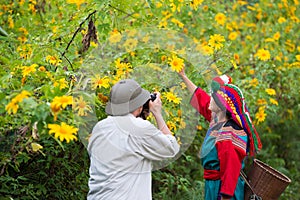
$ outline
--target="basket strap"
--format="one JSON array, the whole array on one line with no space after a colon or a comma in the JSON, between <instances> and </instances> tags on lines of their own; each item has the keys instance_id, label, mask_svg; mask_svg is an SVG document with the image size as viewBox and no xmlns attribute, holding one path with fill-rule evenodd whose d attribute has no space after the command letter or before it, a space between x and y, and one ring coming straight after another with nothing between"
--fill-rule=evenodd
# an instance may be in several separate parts
<instances>
[{"instance_id":1,"label":"basket strap","mask_svg":"<svg viewBox=\"0 0 300 200\"><path fill-rule=\"evenodd\" d=\"M252 192L252 193L256 195L252 187L247 179L247 177L243 170L241 170L240 173L241 176Z\"/></svg>"}]
</instances>

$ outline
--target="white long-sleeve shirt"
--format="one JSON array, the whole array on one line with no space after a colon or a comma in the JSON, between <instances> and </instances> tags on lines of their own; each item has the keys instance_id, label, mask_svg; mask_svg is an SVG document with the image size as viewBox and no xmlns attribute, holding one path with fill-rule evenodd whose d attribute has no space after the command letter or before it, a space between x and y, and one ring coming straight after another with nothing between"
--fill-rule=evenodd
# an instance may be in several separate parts
<instances>
[{"instance_id":1,"label":"white long-sleeve shirt","mask_svg":"<svg viewBox=\"0 0 300 200\"><path fill-rule=\"evenodd\" d=\"M123 116L110 116L96 124L89 139L88 150L90 157L90 171L88 200L152 200L151 187L151 179L152 161L158 161L173 157L179 152L179 146L174 136L164 134L148 121L135 117L131 114Z\"/></svg>"}]
</instances>

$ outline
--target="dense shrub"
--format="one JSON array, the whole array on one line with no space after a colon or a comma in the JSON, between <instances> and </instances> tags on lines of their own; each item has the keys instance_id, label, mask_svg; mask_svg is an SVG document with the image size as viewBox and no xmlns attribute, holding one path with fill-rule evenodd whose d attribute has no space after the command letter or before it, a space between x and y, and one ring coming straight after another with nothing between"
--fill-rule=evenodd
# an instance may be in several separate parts
<instances>
[{"instance_id":1,"label":"dense shrub","mask_svg":"<svg viewBox=\"0 0 300 200\"><path fill-rule=\"evenodd\" d=\"M96 121L106 117L104 110L111 86L118 80L124 78L135 78L146 88L152 91L157 90L161 92L164 106L164 115L168 125L174 134L181 138L183 153L178 159L166 166L153 172L153 199L203 199L203 172L198 155L208 124L192 110L188 103L190 97L176 73L184 65L188 76L198 85L208 91L209 80L216 75L226 73L233 77L233 82L242 88L255 124L262 138L263 148L258 157L291 178L292 182L280 199L299 199L300 160L296 157L300 153L299 138L299 71L300 61L299 30L299 1L236 1L162 0L132 1L110 0L103 1L89 0L46 1L41 0L6 0L0 6L0 124L0 195L1 199L85 199L88 191L88 174L89 160L86 148L89 134Z\"/></svg>"}]
</instances>

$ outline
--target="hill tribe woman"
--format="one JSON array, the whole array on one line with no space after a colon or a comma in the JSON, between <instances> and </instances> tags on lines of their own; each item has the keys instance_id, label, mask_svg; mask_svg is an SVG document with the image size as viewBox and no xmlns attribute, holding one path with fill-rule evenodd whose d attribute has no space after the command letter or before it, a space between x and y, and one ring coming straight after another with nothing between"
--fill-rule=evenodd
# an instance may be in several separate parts
<instances>
[{"instance_id":1,"label":"hill tribe woman","mask_svg":"<svg viewBox=\"0 0 300 200\"><path fill-rule=\"evenodd\" d=\"M240 175L240 170L244 168L244 160L247 155L254 156L255 153L261 149L262 145L258 134L252 122L241 90L236 86L231 83L231 78L225 75L213 79L211 85L211 96L202 89L196 86L186 75L184 69L178 73L185 83L189 91L192 93L191 104L210 124L202 145L200 155L201 163L204 168L205 190L205 200L223 200L227 199L244 200L244 182Z\"/></svg>"}]
</instances>

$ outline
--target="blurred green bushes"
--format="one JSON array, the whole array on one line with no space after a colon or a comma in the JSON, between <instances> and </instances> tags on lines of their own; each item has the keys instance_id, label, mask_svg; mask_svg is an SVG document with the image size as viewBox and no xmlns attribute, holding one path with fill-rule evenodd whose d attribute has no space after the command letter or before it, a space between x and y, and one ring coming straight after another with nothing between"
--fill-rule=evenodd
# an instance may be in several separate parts
<instances>
[{"instance_id":1,"label":"blurred green bushes","mask_svg":"<svg viewBox=\"0 0 300 200\"><path fill-rule=\"evenodd\" d=\"M78 117L78 111L70 99L80 102L74 92L79 84L83 70L100 70L100 78L109 77L108 87L99 86L92 95L85 99L96 112L97 121L105 117L104 108L110 87L117 79L128 77L134 73L142 74L142 84L150 90L177 93L176 87L180 87L176 73L169 70L168 60L174 53L185 60L186 72L195 83L208 91L207 85L211 77L218 74L226 73L233 77L233 82L242 88L255 124L261 136L263 147L258 158L287 175L293 180L280 199L300 199L300 162L298 158L300 147L299 115L300 111L298 86L299 82L300 53L299 38L299 1L227 1L175 0L121 1L72 0L62 1L4 0L0 7L0 148L0 199L85 199L88 191L88 178L89 158L85 147L89 131L95 121ZM190 112L164 97L163 101L166 109L166 121L175 134L182 134L185 122L188 127L195 126L197 130L191 143L181 157L166 167L153 172L153 199L203 199L203 172L198 156L203 138L207 129L207 124L201 116L196 124L184 117L176 118L179 113ZM173 43L176 39L167 34L153 40L139 30L146 27L152 29L171 30L177 32L180 37L177 43ZM49 124L54 124L58 128L72 127L74 131L79 128L78 133L69 133L70 143L63 140L62 134L49 133ZM110 57L110 65L106 66L94 57L104 52ZM211 38L217 34L225 39L219 43L214 45ZM167 82L176 83L172 86L158 84ZM146 66L147 71L139 70L141 66ZM88 113L90 109L86 107L83 111ZM124 66L122 73L117 69ZM193 40L193 47L187 44ZM89 123L82 125L82 119ZM186 52L194 52L189 57ZM196 64L191 61L200 59ZM64 98L71 101L63 102ZM62 127L62 122L68 125Z\"/></svg>"}]
</instances>

